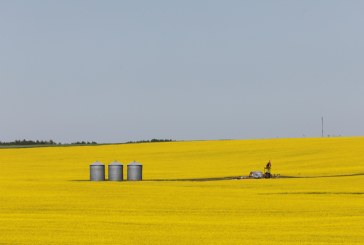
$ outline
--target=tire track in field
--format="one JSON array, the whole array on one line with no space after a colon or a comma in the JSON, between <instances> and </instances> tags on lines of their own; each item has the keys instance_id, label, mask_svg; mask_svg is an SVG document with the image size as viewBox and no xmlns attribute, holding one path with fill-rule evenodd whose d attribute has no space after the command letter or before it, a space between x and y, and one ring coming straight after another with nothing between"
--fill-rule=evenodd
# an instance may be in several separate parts
<instances>
[{"instance_id":1,"label":"tire track in field","mask_svg":"<svg viewBox=\"0 0 364 245\"><path fill-rule=\"evenodd\" d=\"M144 179L141 181L146 182L196 182L217 181L231 180L252 179L256 179L254 178L249 178L249 176L226 176L222 177L218 177L200 178L191 178L171 179ZM289 178L300 178L304 179L305 178L322 178L343 177L349 177L360 176L364 176L364 173L355 173L351 174L335 175L315 176L287 176L281 175L278 177L272 179ZM69 181L81 182L86 181L90 181L88 180L84 179L82 180L71 180ZM264 179L266 178L262 178L260 179ZM126 181L128 180L123 180Z\"/></svg>"}]
</instances>

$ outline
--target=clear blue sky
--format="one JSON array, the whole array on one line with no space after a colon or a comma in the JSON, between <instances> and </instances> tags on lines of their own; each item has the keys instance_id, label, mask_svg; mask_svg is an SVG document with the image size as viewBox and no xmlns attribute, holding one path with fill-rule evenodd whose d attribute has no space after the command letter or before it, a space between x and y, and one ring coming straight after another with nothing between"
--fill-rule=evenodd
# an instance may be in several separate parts
<instances>
[{"instance_id":1,"label":"clear blue sky","mask_svg":"<svg viewBox=\"0 0 364 245\"><path fill-rule=\"evenodd\" d=\"M321 115L325 120L325 135L364 135L364 14L364 1L290 1L158 1L1 1L0 7L0 142L21 139L51 139L58 141L94 140L100 142L119 142L155 138L187 139L262 138L316 136L321 136Z\"/></svg>"}]
</instances>

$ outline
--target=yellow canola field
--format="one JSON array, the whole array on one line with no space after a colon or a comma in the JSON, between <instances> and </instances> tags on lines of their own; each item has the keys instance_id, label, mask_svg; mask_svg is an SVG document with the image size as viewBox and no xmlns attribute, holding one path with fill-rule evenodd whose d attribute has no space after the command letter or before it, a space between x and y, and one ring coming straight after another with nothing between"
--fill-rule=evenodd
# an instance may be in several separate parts
<instances>
[{"instance_id":1,"label":"yellow canola field","mask_svg":"<svg viewBox=\"0 0 364 245\"><path fill-rule=\"evenodd\" d=\"M314 138L292 139L203 141L160 143L59 147L0 149L0 244L364 244L364 169L363 165L364 137L345 138ZM124 164L124 179L126 175L126 164L134 160L143 163L143 182L89 182L89 164L97 160L107 164L116 159ZM248 175L251 170L262 170L268 160L272 160L272 173L281 173L282 179L255 179L204 181L187 180L229 176ZM283 178L285 176L300 178Z\"/></svg>"}]
</instances>

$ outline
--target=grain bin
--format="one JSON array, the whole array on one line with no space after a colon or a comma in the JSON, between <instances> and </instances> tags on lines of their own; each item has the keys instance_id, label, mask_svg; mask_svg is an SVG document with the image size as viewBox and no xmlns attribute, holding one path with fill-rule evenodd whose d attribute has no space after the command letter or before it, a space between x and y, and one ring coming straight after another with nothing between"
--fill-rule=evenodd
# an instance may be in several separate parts
<instances>
[{"instance_id":1,"label":"grain bin","mask_svg":"<svg viewBox=\"0 0 364 245\"><path fill-rule=\"evenodd\" d=\"M120 163L116 161L114 161L108 165L108 180L111 181L122 181L123 179L123 165Z\"/></svg>"},{"instance_id":2,"label":"grain bin","mask_svg":"<svg viewBox=\"0 0 364 245\"><path fill-rule=\"evenodd\" d=\"M105 179L105 168L104 164L97 161L90 165L90 181L104 181Z\"/></svg>"},{"instance_id":3,"label":"grain bin","mask_svg":"<svg viewBox=\"0 0 364 245\"><path fill-rule=\"evenodd\" d=\"M131 163L127 165L127 180L135 181L139 181L142 180L142 164L139 163L134 161L134 162Z\"/></svg>"}]
</instances>

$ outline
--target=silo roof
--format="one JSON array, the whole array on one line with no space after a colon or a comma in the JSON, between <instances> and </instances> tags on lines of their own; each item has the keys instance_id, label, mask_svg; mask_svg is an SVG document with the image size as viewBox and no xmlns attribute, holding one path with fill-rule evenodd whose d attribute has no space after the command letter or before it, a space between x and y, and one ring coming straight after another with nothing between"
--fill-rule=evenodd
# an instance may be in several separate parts
<instances>
[{"instance_id":1,"label":"silo roof","mask_svg":"<svg viewBox=\"0 0 364 245\"><path fill-rule=\"evenodd\" d=\"M124 164L117 162L119 161L114 160L116 161L114 161L108 165L122 165Z\"/></svg>"},{"instance_id":2,"label":"silo roof","mask_svg":"<svg viewBox=\"0 0 364 245\"><path fill-rule=\"evenodd\" d=\"M95 162L90 165L95 166L100 165L104 165L104 164L98 161Z\"/></svg>"},{"instance_id":3,"label":"silo roof","mask_svg":"<svg viewBox=\"0 0 364 245\"><path fill-rule=\"evenodd\" d=\"M138 166L142 166L142 164L135 161L132 162L127 165Z\"/></svg>"}]
</instances>

